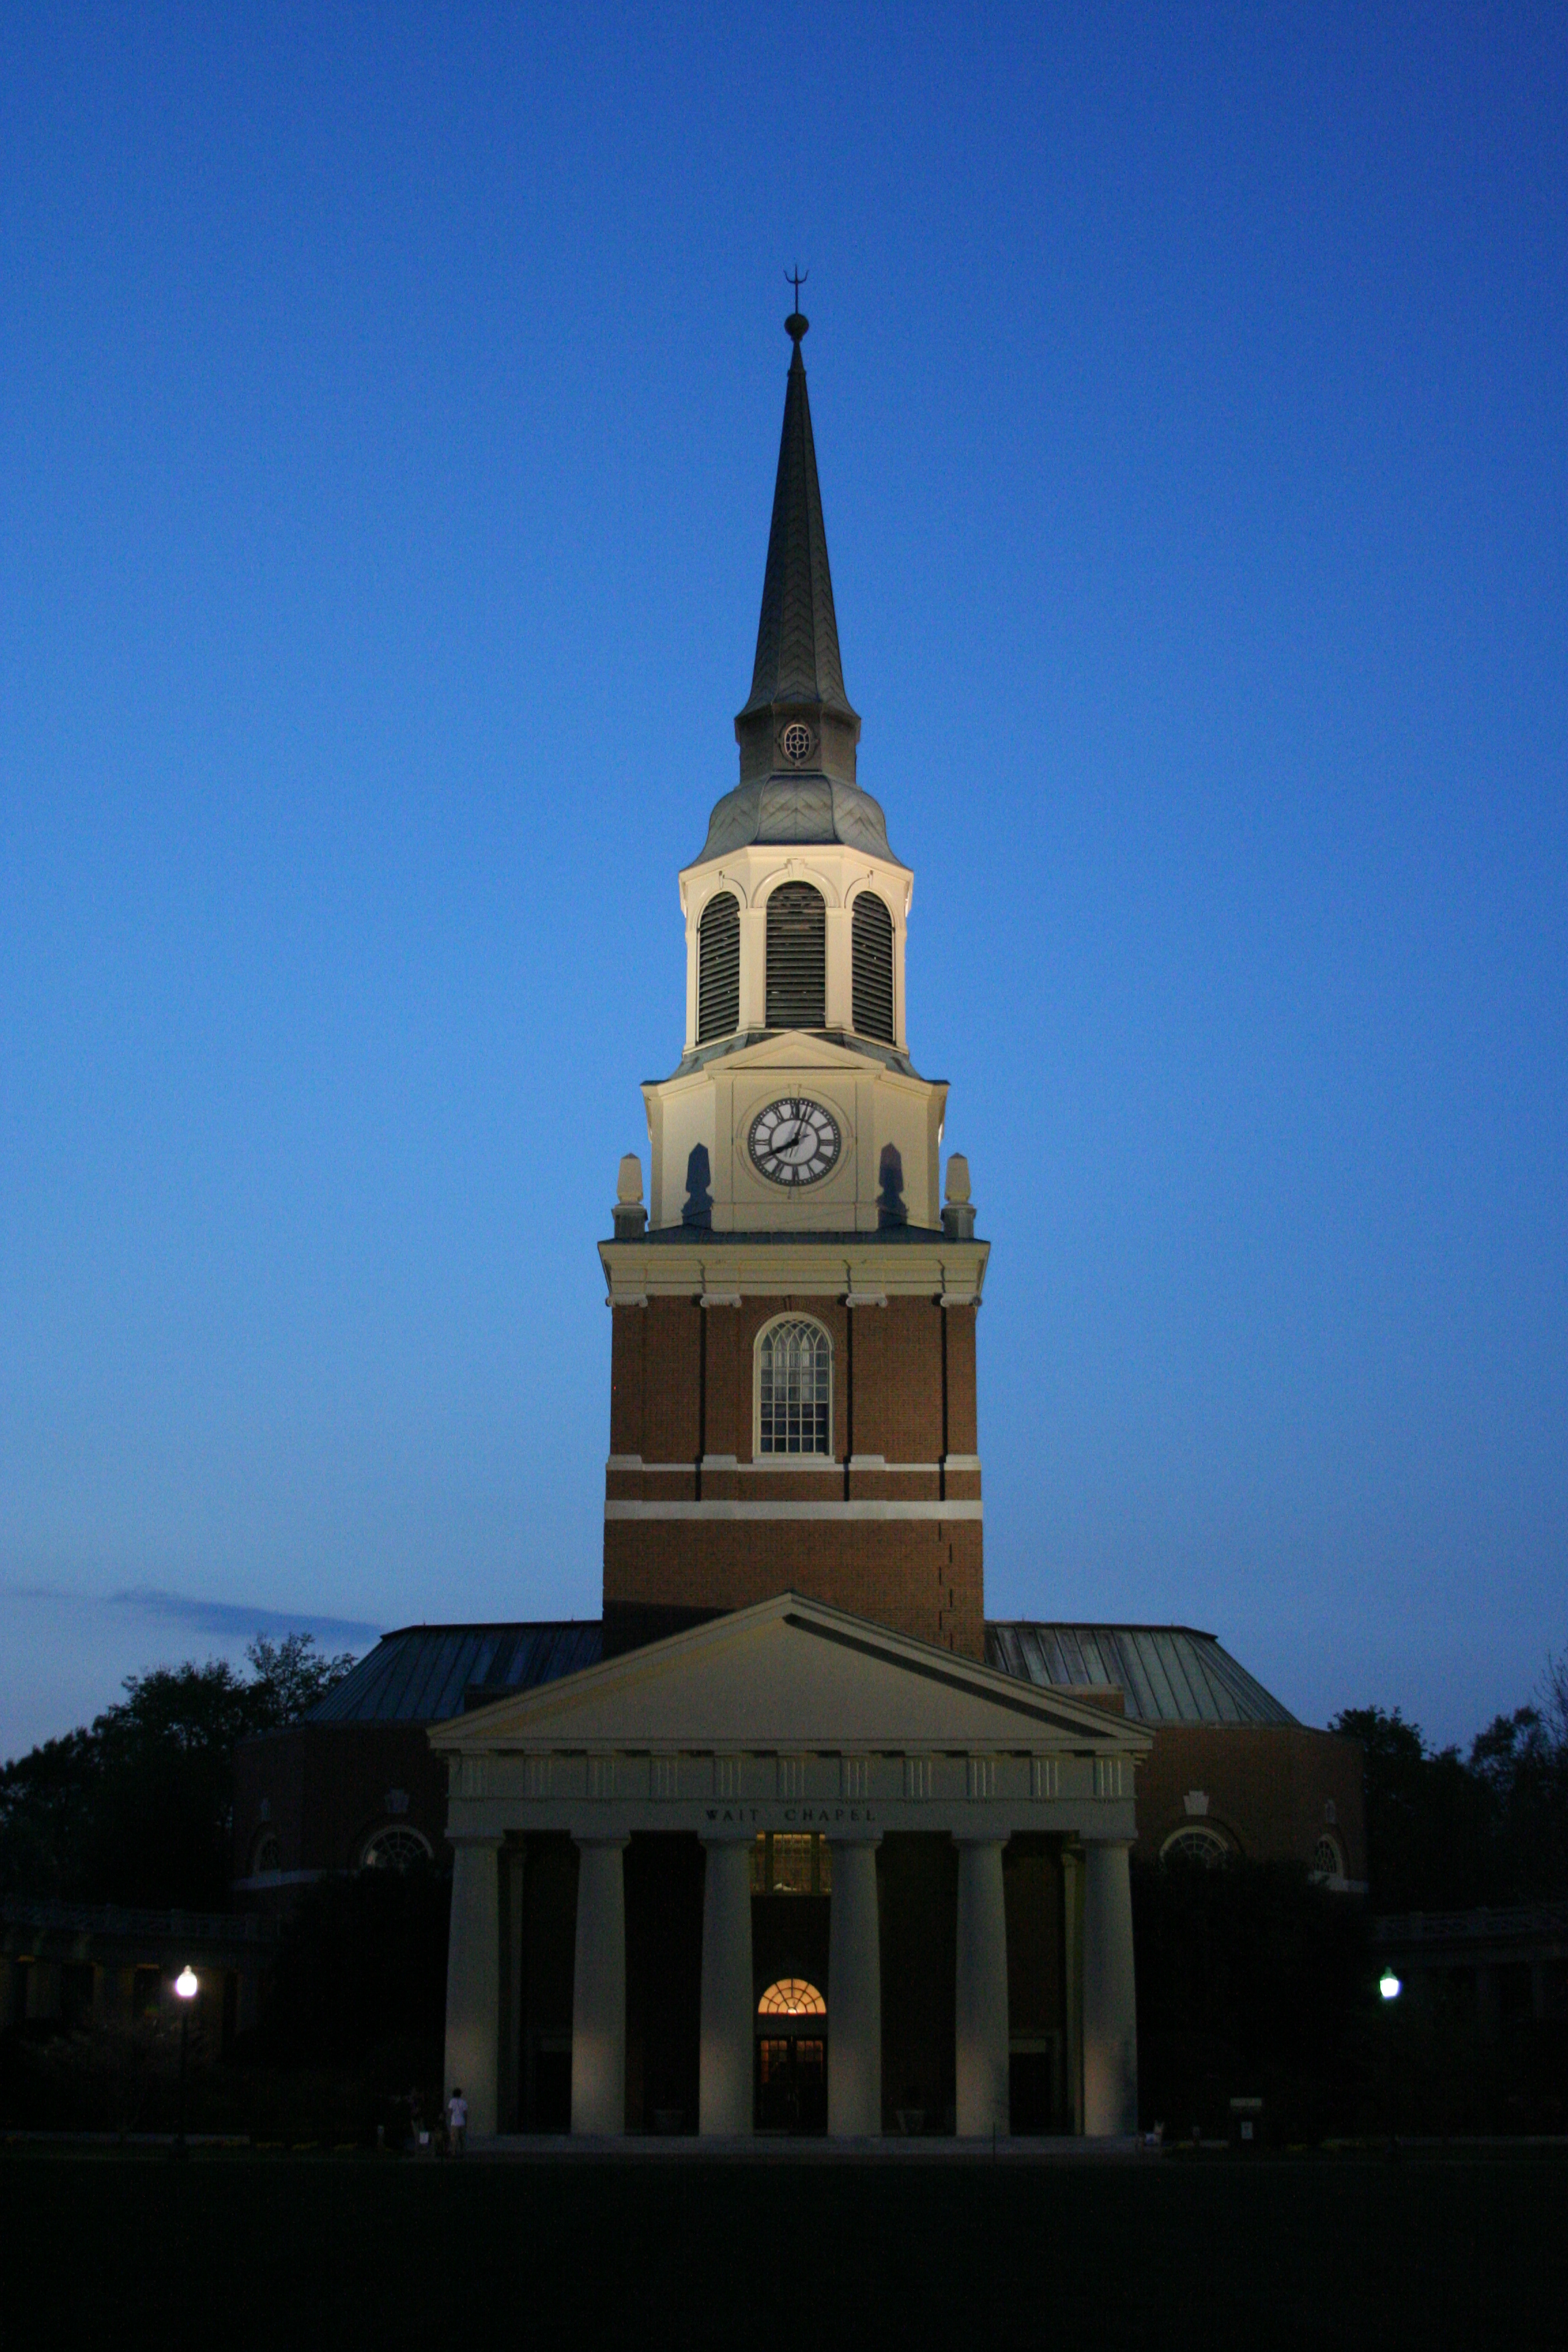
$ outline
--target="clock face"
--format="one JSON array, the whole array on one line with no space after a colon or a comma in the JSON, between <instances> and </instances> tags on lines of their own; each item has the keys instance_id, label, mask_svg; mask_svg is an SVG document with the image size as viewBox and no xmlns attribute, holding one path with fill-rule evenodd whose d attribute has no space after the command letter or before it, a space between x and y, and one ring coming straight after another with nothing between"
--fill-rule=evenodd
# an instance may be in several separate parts
<instances>
[{"instance_id":1,"label":"clock face","mask_svg":"<svg viewBox=\"0 0 1568 2352\"><path fill-rule=\"evenodd\" d=\"M780 1185L805 1185L818 1181L835 1165L842 1146L838 1121L822 1106L805 1097L786 1097L770 1104L751 1124L748 1150L761 1174Z\"/></svg>"}]
</instances>

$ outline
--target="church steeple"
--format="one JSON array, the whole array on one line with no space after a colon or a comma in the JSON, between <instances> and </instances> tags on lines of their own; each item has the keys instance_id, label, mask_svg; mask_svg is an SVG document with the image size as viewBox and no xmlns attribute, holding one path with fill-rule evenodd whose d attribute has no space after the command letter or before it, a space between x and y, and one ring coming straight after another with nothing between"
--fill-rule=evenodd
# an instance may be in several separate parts
<instances>
[{"instance_id":1,"label":"church steeple","mask_svg":"<svg viewBox=\"0 0 1568 2352\"><path fill-rule=\"evenodd\" d=\"M802 345L809 322L796 311L785 322L793 341L752 690L736 731L744 748L750 720L784 707L805 717L829 714L851 730L847 748L852 780L854 744L860 724L845 693Z\"/></svg>"},{"instance_id":2,"label":"church steeple","mask_svg":"<svg viewBox=\"0 0 1568 2352\"><path fill-rule=\"evenodd\" d=\"M845 690L802 345L809 323L797 309L785 321L792 347L751 694L735 722L742 781L712 811L703 860L752 843L844 844L891 859L881 808L856 782L857 748L862 724Z\"/></svg>"}]
</instances>

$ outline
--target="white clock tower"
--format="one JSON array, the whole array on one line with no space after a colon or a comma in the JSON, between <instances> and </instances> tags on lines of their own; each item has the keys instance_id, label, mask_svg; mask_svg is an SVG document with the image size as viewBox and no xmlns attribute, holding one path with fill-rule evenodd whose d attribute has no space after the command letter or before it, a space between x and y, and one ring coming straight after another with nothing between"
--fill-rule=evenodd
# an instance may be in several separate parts
<instances>
[{"instance_id":1,"label":"white clock tower","mask_svg":"<svg viewBox=\"0 0 1568 2352\"><path fill-rule=\"evenodd\" d=\"M860 721L845 695L801 344L808 322L797 313L786 322L794 341L752 692L735 724L742 781L713 810L701 856L679 877L687 937L685 1053L673 1077L644 1086L652 1154L651 1225L666 1228L708 1212L713 1231L875 1231L897 1221L933 1229L939 1223L938 1159L947 1086L917 1076L907 1053L904 944L914 877L889 849L882 809L855 781ZM710 1205L692 1179L706 1154Z\"/></svg>"},{"instance_id":2,"label":"white clock tower","mask_svg":"<svg viewBox=\"0 0 1568 2352\"><path fill-rule=\"evenodd\" d=\"M741 779L712 810L701 855L679 878L688 942L684 1051L673 1076L644 1085L652 1176L646 1207L639 1160L624 1161L613 1241L600 1246L616 1326L605 1528L605 1640L614 1647L787 1588L809 1592L974 1656L983 1650L980 1470L974 1413L974 1326L987 1251L974 1237L966 1162L950 1159L944 1204L940 1158L948 1087L916 1072L908 1049L903 974L913 875L892 853L881 808L856 781L860 720L845 693L802 350L807 321L796 312L785 322L793 344L752 690L735 723Z\"/></svg>"}]
</instances>

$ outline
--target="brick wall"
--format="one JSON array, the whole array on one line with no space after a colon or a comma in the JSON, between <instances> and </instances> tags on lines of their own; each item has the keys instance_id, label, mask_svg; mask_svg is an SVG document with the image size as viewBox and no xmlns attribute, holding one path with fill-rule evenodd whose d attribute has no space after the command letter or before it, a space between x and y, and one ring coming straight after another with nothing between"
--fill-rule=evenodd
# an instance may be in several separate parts
<instances>
[{"instance_id":1,"label":"brick wall","mask_svg":"<svg viewBox=\"0 0 1568 2352\"><path fill-rule=\"evenodd\" d=\"M785 1294L704 1307L692 1298L659 1298L614 1310L610 1454L637 1466L606 1471L606 1501L628 1505L921 1503L931 1517L811 1517L807 1518L616 1517L605 1520L604 1597L607 1625L661 1622L659 1612L700 1613L743 1606L789 1588L976 1658L984 1655L983 1530L978 1519L945 1519L941 1504L980 1500L978 1469L946 1470L944 1455L975 1456L974 1309L916 1297L851 1308L842 1300ZM833 1346L832 1457L839 1471L755 1460L755 1363L758 1337L784 1314L809 1316L826 1328Z\"/></svg>"},{"instance_id":2,"label":"brick wall","mask_svg":"<svg viewBox=\"0 0 1568 2352\"><path fill-rule=\"evenodd\" d=\"M984 1655L981 1528L977 1521L912 1520L710 1520L610 1521L605 1527L604 1594L606 1620L619 1608L677 1608L702 1613L741 1608L790 1589L973 1658Z\"/></svg>"},{"instance_id":3,"label":"brick wall","mask_svg":"<svg viewBox=\"0 0 1568 2352\"><path fill-rule=\"evenodd\" d=\"M445 1760L432 1754L425 1725L302 1724L241 1741L237 1750L234 1824L234 1876L247 1878L258 1832L265 1825L277 1830L282 1873L344 1870L357 1864L366 1841L376 1830L398 1822L423 1833L437 1858L443 1857L447 1792ZM390 1811L385 1798L395 1790L409 1797L405 1812ZM270 1808L264 1824L262 1802Z\"/></svg>"},{"instance_id":4,"label":"brick wall","mask_svg":"<svg viewBox=\"0 0 1568 2352\"><path fill-rule=\"evenodd\" d=\"M1153 1750L1137 1775L1138 1854L1152 1858L1172 1832L1196 1821L1214 1827L1249 1859L1296 1859L1310 1866L1318 1839L1326 1830L1336 1837L1344 1853L1348 1879L1364 1881L1366 1867L1363 1794L1363 1751L1358 1741L1300 1726L1155 1726ZM1188 1794L1207 1798L1206 1812L1188 1811Z\"/></svg>"}]
</instances>

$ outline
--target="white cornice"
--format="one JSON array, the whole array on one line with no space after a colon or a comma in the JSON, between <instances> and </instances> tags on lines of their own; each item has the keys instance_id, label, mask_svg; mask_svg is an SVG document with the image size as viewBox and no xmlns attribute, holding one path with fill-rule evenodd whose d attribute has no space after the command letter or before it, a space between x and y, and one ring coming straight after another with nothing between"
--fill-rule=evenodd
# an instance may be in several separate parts
<instances>
[{"instance_id":1,"label":"white cornice","mask_svg":"<svg viewBox=\"0 0 1568 2352\"><path fill-rule=\"evenodd\" d=\"M869 1234L864 1243L838 1241L831 1245L805 1233L776 1241L752 1244L695 1232L679 1241L603 1241L598 1244L611 1306L641 1305L653 1296L711 1298L714 1305L751 1297L802 1293L848 1299L856 1304L883 1303L891 1297L940 1298L943 1306L979 1306L990 1245L984 1242L880 1243Z\"/></svg>"}]
</instances>

